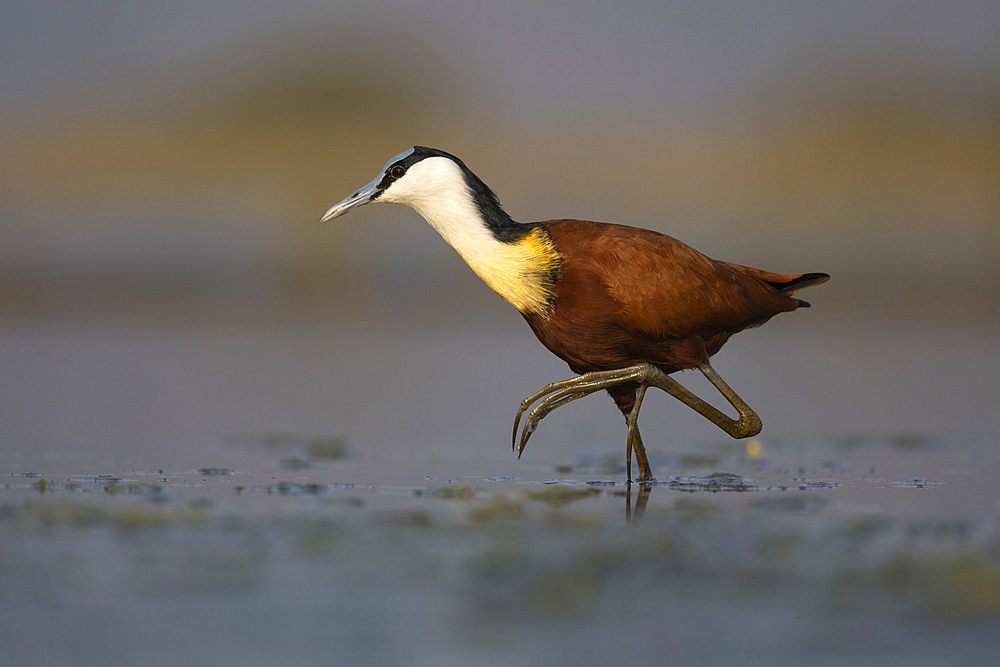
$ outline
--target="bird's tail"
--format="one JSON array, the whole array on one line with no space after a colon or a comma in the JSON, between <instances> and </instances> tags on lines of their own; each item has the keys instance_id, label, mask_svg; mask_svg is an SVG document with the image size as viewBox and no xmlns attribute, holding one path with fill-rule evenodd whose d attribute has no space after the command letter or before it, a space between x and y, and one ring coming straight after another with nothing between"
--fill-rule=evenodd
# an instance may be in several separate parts
<instances>
[{"instance_id":1,"label":"bird's tail","mask_svg":"<svg viewBox=\"0 0 1000 667\"><path fill-rule=\"evenodd\" d=\"M827 282L830 278L829 274L816 272L803 274L787 281L766 281L782 293L791 296L802 289ZM809 303L796 298L800 307L810 307Z\"/></svg>"},{"instance_id":2,"label":"bird's tail","mask_svg":"<svg viewBox=\"0 0 1000 667\"><path fill-rule=\"evenodd\" d=\"M725 262L720 263L762 281L783 294L791 296L802 289L827 282L830 278L829 274L819 272L800 274L778 274L754 268ZM796 299L800 307L810 307L807 302Z\"/></svg>"}]
</instances>

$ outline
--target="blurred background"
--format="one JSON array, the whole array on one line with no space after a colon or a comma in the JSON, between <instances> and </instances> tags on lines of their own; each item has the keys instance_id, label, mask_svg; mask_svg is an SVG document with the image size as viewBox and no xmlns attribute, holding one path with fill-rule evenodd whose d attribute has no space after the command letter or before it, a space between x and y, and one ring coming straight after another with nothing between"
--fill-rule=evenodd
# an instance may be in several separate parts
<instances>
[{"instance_id":1,"label":"blurred background","mask_svg":"<svg viewBox=\"0 0 1000 667\"><path fill-rule=\"evenodd\" d=\"M459 259L409 211L384 207L326 226L315 222L327 207L373 177L389 157L418 142L455 152L495 190L516 220L579 217L645 226L674 235L715 257L786 272L824 270L836 276L822 297L845 300L845 308L926 314L929 308L995 322L1000 272L1000 9L995 2L700 2L613 6L606 3L352 2L200 2L5 3L0 12L0 207L0 311L5 317L260 316L277 311L319 317L342 313L343 301L377 308L462 300L460 309L504 307L474 281Z\"/></svg>"},{"instance_id":2,"label":"blurred background","mask_svg":"<svg viewBox=\"0 0 1000 667\"><path fill-rule=\"evenodd\" d=\"M763 348L772 356L796 339L801 359L826 359L823 367L800 368L803 378L853 360L858 375L896 372L942 354L939 365L884 385L837 384L844 406L869 405L845 417L862 428L928 428L941 422L953 406L927 410L943 393L971 412L996 389L994 367L981 368L997 346L1000 260L1000 5L990 1L946 3L937 1L562 3L403 0L104 2L92 3L5 2L0 9L0 343L6 346L6 448L99 446L113 439L80 427L102 411L151 434L132 401L136 393L154 392L142 409L170 422L186 380L163 384L182 356L193 373L220 359L206 332L270 329L268 341L242 351L202 393L240 406L232 375L263 354L272 365L253 377L262 396L292 390L273 380L283 345L301 355L283 372L324 374L347 382L373 375L360 364L384 349L386 366L433 358L469 372L453 390L464 394L516 357L515 383L476 408L501 435L519 396L567 371L538 345L516 313L479 282L450 248L408 208L369 206L329 225L316 222L325 209L373 177L389 157L417 143L456 153L492 187L517 221L573 217L640 225L670 234L714 257L780 272L827 271L834 279L808 296L818 308L782 322L785 339ZM325 385L309 387L310 408L290 397L267 417L297 429L362 431L370 421L336 408L339 394ZM981 374L968 389L960 367L950 385L905 402L898 393L963 360ZM481 341L508 335L504 354L468 348L462 355L433 332L462 326ZM221 431L265 429L264 417L246 405ZM190 336L171 346L136 334L157 330ZM908 405L901 412L870 407L874 397ZM310 344L280 332L315 327ZM734 386L752 384L763 360L741 380L723 372ZM620 427L608 404L608 437L617 443ZM430 399L399 392L394 407ZM967 359L968 334L982 354ZM838 348L822 336L842 332ZM428 330L423 349L413 329ZM384 391L369 377L365 390ZM122 395L104 406L101 394Z\"/></svg>"}]
</instances>

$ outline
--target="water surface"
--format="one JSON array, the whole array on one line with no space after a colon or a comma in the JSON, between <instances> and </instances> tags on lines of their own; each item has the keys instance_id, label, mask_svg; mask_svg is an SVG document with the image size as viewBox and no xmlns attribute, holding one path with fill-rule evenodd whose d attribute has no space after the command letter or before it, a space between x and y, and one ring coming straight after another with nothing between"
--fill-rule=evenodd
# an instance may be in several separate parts
<instances>
[{"instance_id":1,"label":"water surface","mask_svg":"<svg viewBox=\"0 0 1000 667\"><path fill-rule=\"evenodd\" d=\"M988 664L1000 647L1000 452L991 413L997 394L997 340L979 330L828 326L792 317L735 338L714 365L763 417L766 431L756 441L734 441L666 395L649 395L640 421L659 485L624 485L624 424L608 398L594 395L561 409L544 420L519 461L509 451L512 415L521 397L568 373L519 323L459 326L412 323L400 328L339 324L70 325L9 322L0 333L0 647L4 662L179 664L183 662L468 664L488 651L501 664L565 664L633 658L731 665L733 658L777 664ZM710 389L692 373L678 378L707 397Z\"/></svg>"}]
</instances>

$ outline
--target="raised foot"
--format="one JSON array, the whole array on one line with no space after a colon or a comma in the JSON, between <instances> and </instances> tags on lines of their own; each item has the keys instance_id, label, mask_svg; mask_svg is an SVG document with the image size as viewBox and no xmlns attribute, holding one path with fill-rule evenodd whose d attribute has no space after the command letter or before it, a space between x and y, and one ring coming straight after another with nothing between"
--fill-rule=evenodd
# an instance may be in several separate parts
<instances>
[{"instance_id":1,"label":"raised foot","mask_svg":"<svg viewBox=\"0 0 1000 667\"><path fill-rule=\"evenodd\" d=\"M522 401L515 419L512 436L512 447L521 455L530 437L542 419L558 407L600 390L624 383L633 382L639 384L636 403L627 420L629 431L627 454L629 477L631 481L631 452L635 450L640 468L639 482L654 481L637 428L637 418L645 389L650 386L660 388L698 412L735 438L752 437L760 432L762 425L758 416L722 379L708 363L698 368L739 413L739 418L734 420L689 391L662 371L648 363L643 363L618 370L590 372L577 377L551 384ZM518 441L518 429L522 416L532 404L541 401L529 412Z\"/></svg>"}]
</instances>

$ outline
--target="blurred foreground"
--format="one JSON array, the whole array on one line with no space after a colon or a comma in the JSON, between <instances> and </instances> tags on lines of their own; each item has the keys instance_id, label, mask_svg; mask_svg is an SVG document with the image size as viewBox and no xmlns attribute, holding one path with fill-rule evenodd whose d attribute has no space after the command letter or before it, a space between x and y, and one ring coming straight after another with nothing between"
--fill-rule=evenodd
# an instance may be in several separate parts
<instances>
[{"instance_id":1,"label":"blurred foreground","mask_svg":"<svg viewBox=\"0 0 1000 667\"><path fill-rule=\"evenodd\" d=\"M996 492L1000 455L992 412L1000 357L993 335L952 329L899 335L891 326L859 332L843 320L826 327L818 305L736 338L715 363L764 418L760 441L729 441L701 418L660 392L647 396L642 425L658 485L644 491L624 485L624 426L610 399L595 395L548 416L518 462L509 451L510 418L523 395L567 373L521 326L414 326L405 332L345 325L209 324L182 327L7 325L0 348L4 403L0 465L0 647L9 662L107 663L108 659L156 664L237 660L253 663L309 664L322 660L356 664L465 665L487 652L500 664L575 664L628 657L731 665L732 656L771 664L988 665L1000 648L1000 508ZM711 398L693 374L678 377Z\"/></svg>"}]
</instances>

